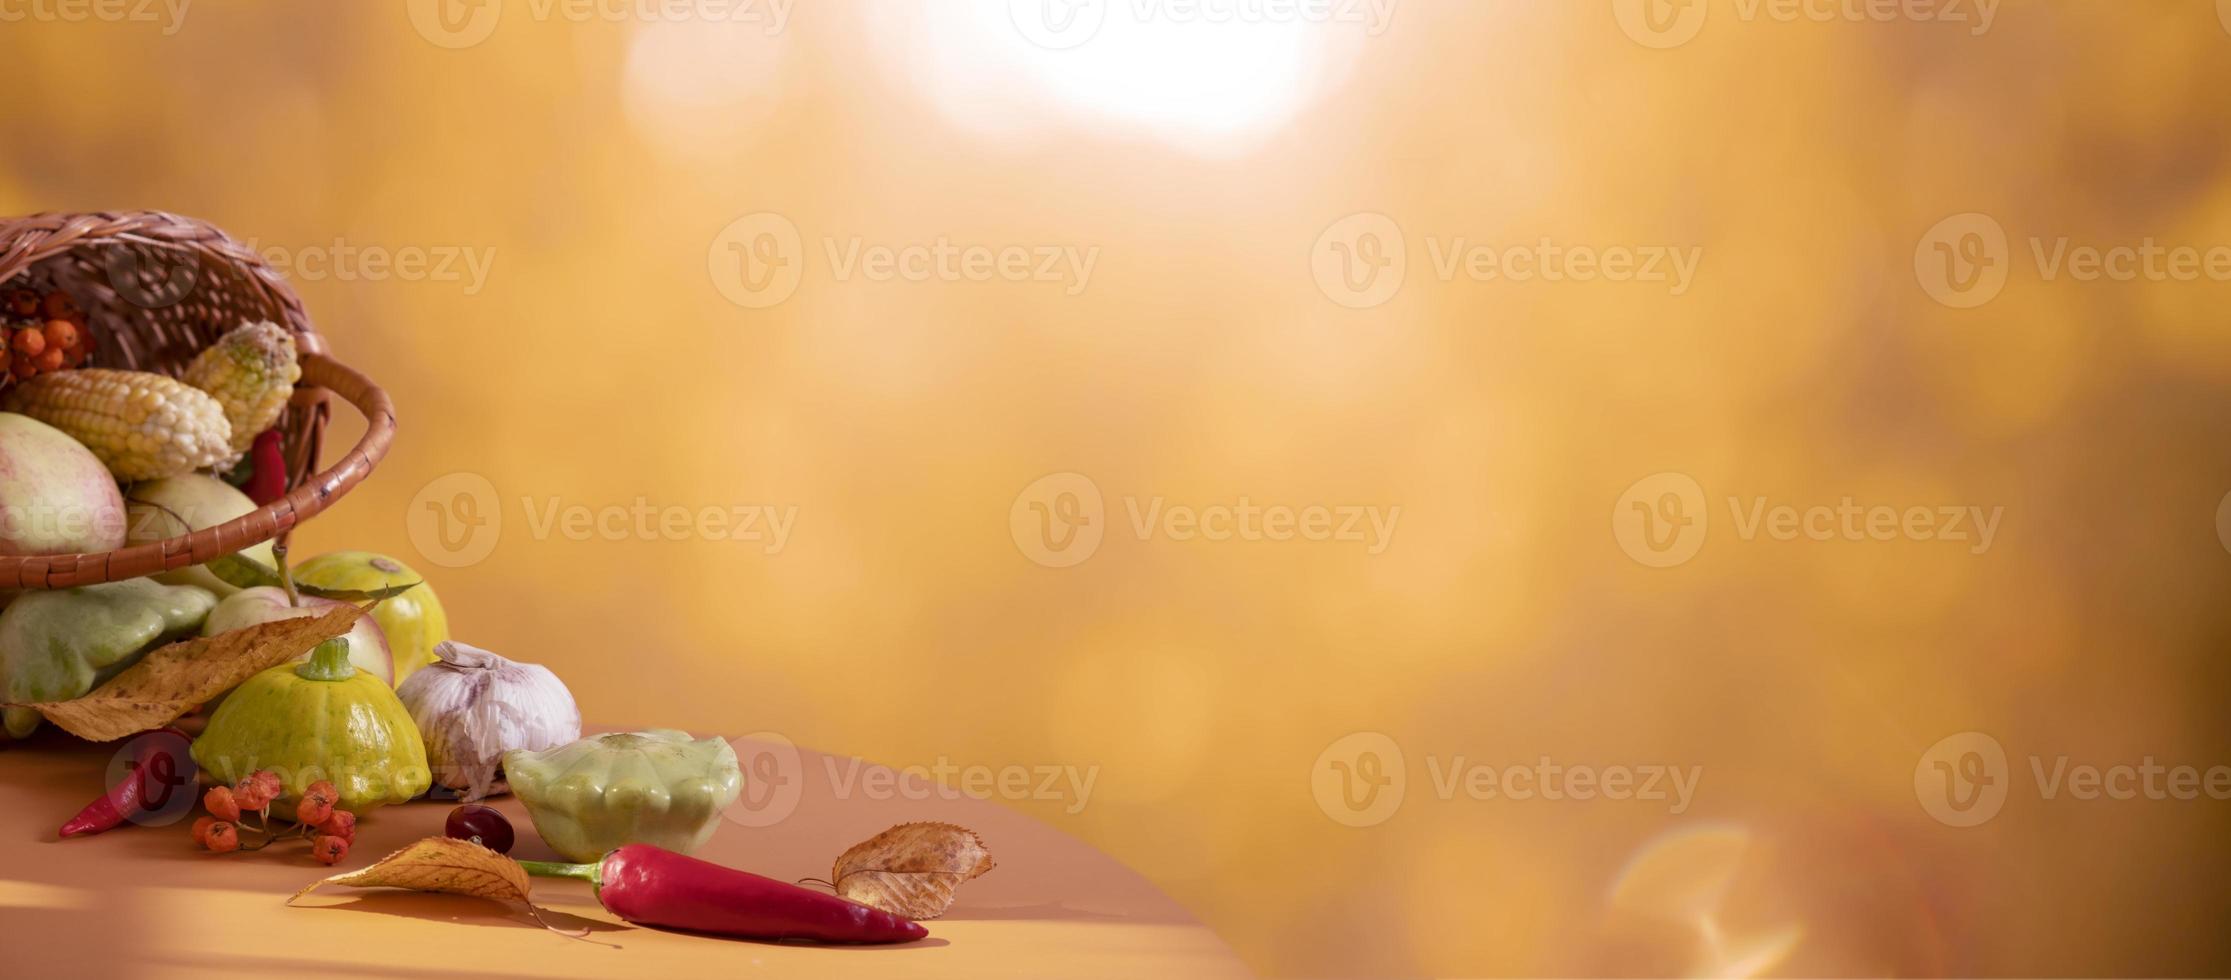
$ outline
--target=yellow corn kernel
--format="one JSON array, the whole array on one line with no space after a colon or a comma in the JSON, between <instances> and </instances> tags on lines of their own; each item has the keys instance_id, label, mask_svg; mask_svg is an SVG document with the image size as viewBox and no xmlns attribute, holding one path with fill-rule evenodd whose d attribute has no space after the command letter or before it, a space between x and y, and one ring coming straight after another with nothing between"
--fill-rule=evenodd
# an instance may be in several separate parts
<instances>
[{"instance_id":1,"label":"yellow corn kernel","mask_svg":"<svg viewBox=\"0 0 2231 980\"><path fill-rule=\"evenodd\" d=\"M215 397L167 376L144 372L89 368L40 374L17 384L6 393L5 408L44 421L84 444L119 480L132 481L173 476L222 463L236 455L230 447L230 425Z\"/></svg>"},{"instance_id":2,"label":"yellow corn kernel","mask_svg":"<svg viewBox=\"0 0 2231 980\"><path fill-rule=\"evenodd\" d=\"M217 398L230 425L232 454L246 453L256 437L276 423L301 375L293 333L275 324L263 322L238 326L195 357L183 374L184 382Z\"/></svg>"}]
</instances>

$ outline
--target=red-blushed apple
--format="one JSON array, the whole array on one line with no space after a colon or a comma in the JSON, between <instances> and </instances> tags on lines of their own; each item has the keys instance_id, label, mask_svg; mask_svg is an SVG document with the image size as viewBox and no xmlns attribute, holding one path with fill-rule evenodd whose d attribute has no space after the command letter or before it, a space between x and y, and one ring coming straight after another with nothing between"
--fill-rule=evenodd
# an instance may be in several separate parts
<instances>
[{"instance_id":1,"label":"red-blushed apple","mask_svg":"<svg viewBox=\"0 0 2231 980\"><path fill-rule=\"evenodd\" d=\"M355 604L303 595L300 606L290 605L286 592L279 587L263 586L240 591L223 599L209 615L203 624L202 635L207 636L268 622L318 615L333 606ZM359 669L373 674L392 686L394 682L394 666L389 646L377 622L368 614L363 614L347 636L350 647L350 662ZM309 658L306 653L297 660Z\"/></svg>"},{"instance_id":2,"label":"red-blushed apple","mask_svg":"<svg viewBox=\"0 0 2231 980\"><path fill-rule=\"evenodd\" d=\"M33 418L15 413L0 413L0 554L31 555L114 551L126 541L125 508L115 479L92 453L65 433Z\"/></svg>"}]
</instances>

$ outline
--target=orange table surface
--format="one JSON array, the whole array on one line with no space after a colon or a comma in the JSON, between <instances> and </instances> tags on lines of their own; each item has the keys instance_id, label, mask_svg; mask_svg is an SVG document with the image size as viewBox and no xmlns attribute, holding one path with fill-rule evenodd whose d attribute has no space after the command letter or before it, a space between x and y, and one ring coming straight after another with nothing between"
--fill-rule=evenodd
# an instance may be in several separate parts
<instances>
[{"instance_id":1,"label":"orange table surface","mask_svg":"<svg viewBox=\"0 0 2231 980\"><path fill-rule=\"evenodd\" d=\"M953 910L928 924L930 939L900 947L828 947L733 940L630 927L602 910L585 881L536 879L533 898L558 927L590 930L594 944L546 932L517 908L467 897L386 890L322 889L289 908L286 897L325 874L361 867L419 837L438 834L452 803L425 801L377 810L364 821L351 854L334 869L315 863L303 842L218 857L194 847L186 818L169 826L125 826L95 837L58 841L55 829L98 793L115 746L85 745L48 727L30 741L0 745L0 965L9 976L454 976L569 977L750 975L820 977L1246 976L1247 970L1224 943L1141 877L1081 842L997 804L974 799L840 799L825 779L806 777L796 810L774 826L755 828L725 822L697 857L785 880L828 876L835 855L897 822L939 819L971 827L991 846L998 867L962 887ZM517 800L493 800L519 831L514 857L553 860ZM801 772L825 773L820 754L801 749Z\"/></svg>"}]
</instances>

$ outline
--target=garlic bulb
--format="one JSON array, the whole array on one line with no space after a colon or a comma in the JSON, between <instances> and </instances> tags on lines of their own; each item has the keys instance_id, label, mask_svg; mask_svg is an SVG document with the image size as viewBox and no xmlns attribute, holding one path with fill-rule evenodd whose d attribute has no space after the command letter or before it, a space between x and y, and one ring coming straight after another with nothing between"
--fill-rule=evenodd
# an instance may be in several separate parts
<instances>
[{"instance_id":1,"label":"garlic bulb","mask_svg":"<svg viewBox=\"0 0 2231 980\"><path fill-rule=\"evenodd\" d=\"M546 667L511 661L488 651L450 640L436 645L434 662L413 673L396 691L421 731L436 788L449 787L466 802L509 792L501 773L501 761L505 751L540 751L580 739L582 718L568 688Z\"/></svg>"}]
</instances>

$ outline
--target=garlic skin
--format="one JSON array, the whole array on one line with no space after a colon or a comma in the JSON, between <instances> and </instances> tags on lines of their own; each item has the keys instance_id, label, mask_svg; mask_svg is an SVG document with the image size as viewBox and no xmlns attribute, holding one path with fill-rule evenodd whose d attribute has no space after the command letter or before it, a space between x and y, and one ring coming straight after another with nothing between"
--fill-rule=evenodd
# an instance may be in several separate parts
<instances>
[{"instance_id":1,"label":"garlic skin","mask_svg":"<svg viewBox=\"0 0 2231 980\"><path fill-rule=\"evenodd\" d=\"M452 789L467 802L510 791L500 774L503 754L515 750L534 752L576 741L581 737L581 715L567 687L546 667L512 661L485 650L449 640L436 645L434 662L414 672L396 691L421 731L435 787Z\"/></svg>"}]
</instances>

